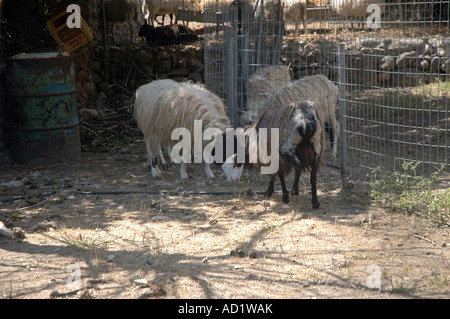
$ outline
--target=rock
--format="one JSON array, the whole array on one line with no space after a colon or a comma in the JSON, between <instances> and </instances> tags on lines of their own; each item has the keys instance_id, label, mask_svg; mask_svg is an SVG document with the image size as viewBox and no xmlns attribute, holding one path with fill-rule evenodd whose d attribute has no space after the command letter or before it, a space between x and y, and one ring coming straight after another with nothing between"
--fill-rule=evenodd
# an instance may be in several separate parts
<instances>
[{"instance_id":1,"label":"rock","mask_svg":"<svg viewBox=\"0 0 450 319\"><path fill-rule=\"evenodd\" d=\"M141 276L137 274L133 274L135 275L130 276L130 281L133 282L136 280L141 278Z\"/></svg>"},{"instance_id":2,"label":"rock","mask_svg":"<svg viewBox=\"0 0 450 319\"><path fill-rule=\"evenodd\" d=\"M15 180L13 181L9 181L11 182L0 184L4 186L5 186L9 188L16 188L24 186L24 181L22 180Z\"/></svg>"},{"instance_id":3,"label":"rock","mask_svg":"<svg viewBox=\"0 0 450 319\"><path fill-rule=\"evenodd\" d=\"M250 257L248 258L255 259L257 258L257 255L255 251L250 251L252 252L249 252L248 256Z\"/></svg>"},{"instance_id":4,"label":"rock","mask_svg":"<svg viewBox=\"0 0 450 319\"><path fill-rule=\"evenodd\" d=\"M93 82L96 86L97 85L102 82L103 79L102 78L99 74L95 73L93 76Z\"/></svg>"},{"instance_id":5,"label":"rock","mask_svg":"<svg viewBox=\"0 0 450 319\"><path fill-rule=\"evenodd\" d=\"M106 101L108 97L107 96L104 92L99 92L98 95L98 100L101 101Z\"/></svg>"},{"instance_id":6,"label":"rock","mask_svg":"<svg viewBox=\"0 0 450 319\"><path fill-rule=\"evenodd\" d=\"M101 118L100 114L98 110L94 109L82 108L84 109L80 109L78 112L81 117L90 118L99 119Z\"/></svg>"},{"instance_id":7,"label":"rock","mask_svg":"<svg viewBox=\"0 0 450 319\"><path fill-rule=\"evenodd\" d=\"M115 259L115 255L110 254L110 255L107 256L106 260L108 263L113 261Z\"/></svg>"},{"instance_id":8,"label":"rock","mask_svg":"<svg viewBox=\"0 0 450 319\"><path fill-rule=\"evenodd\" d=\"M101 62L99 61L95 61L91 62L91 67L92 71L94 74L99 73L100 73L102 69Z\"/></svg>"},{"instance_id":9,"label":"rock","mask_svg":"<svg viewBox=\"0 0 450 319\"><path fill-rule=\"evenodd\" d=\"M192 73L188 75L187 78L191 80L195 83L201 83L203 82L202 75L197 73Z\"/></svg>"},{"instance_id":10,"label":"rock","mask_svg":"<svg viewBox=\"0 0 450 319\"><path fill-rule=\"evenodd\" d=\"M370 38L365 38L357 39L362 47L373 48L379 47L383 45L382 40L372 38L368 37Z\"/></svg>"},{"instance_id":11,"label":"rock","mask_svg":"<svg viewBox=\"0 0 450 319\"><path fill-rule=\"evenodd\" d=\"M144 66L140 68L138 72L136 72L136 78L138 81L141 80L147 80L153 76L154 74L153 68L149 66Z\"/></svg>"},{"instance_id":12,"label":"rock","mask_svg":"<svg viewBox=\"0 0 450 319\"><path fill-rule=\"evenodd\" d=\"M162 60L155 62L155 64L154 69L156 73L167 73L171 68L171 64L169 60Z\"/></svg>"},{"instance_id":13,"label":"rock","mask_svg":"<svg viewBox=\"0 0 450 319\"><path fill-rule=\"evenodd\" d=\"M187 57L181 57L176 60L175 67L178 68L185 68L187 67L188 59Z\"/></svg>"},{"instance_id":14,"label":"rock","mask_svg":"<svg viewBox=\"0 0 450 319\"><path fill-rule=\"evenodd\" d=\"M450 39L446 38L441 38L429 39L429 43L432 48L440 57L449 58L450 58Z\"/></svg>"},{"instance_id":15,"label":"rock","mask_svg":"<svg viewBox=\"0 0 450 319\"><path fill-rule=\"evenodd\" d=\"M141 287L147 287L149 286L148 281L149 280L143 279L135 279L133 282L136 286Z\"/></svg>"},{"instance_id":16,"label":"rock","mask_svg":"<svg viewBox=\"0 0 450 319\"><path fill-rule=\"evenodd\" d=\"M187 68L176 68L178 69L173 69L168 71L166 75L167 75L167 77L171 78L180 77L184 77L182 78L189 76L189 69Z\"/></svg>"},{"instance_id":17,"label":"rock","mask_svg":"<svg viewBox=\"0 0 450 319\"><path fill-rule=\"evenodd\" d=\"M381 63L380 68L381 71L390 71L394 70L395 66L395 58L391 56L386 56L382 58L380 62Z\"/></svg>"},{"instance_id":18,"label":"rock","mask_svg":"<svg viewBox=\"0 0 450 319\"><path fill-rule=\"evenodd\" d=\"M170 60L171 58L171 54L165 50L160 50L154 59L155 61L160 62L158 61Z\"/></svg>"},{"instance_id":19,"label":"rock","mask_svg":"<svg viewBox=\"0 0 450 319\"><path fill-rule=\"evenodd\" d=\"M153 60L153 55L150 53L144 50L140 50L136 55L135 62L140 65L142 66L147 65Z\"/></svg>"},{"instance_id":20,"label":"rock","mask_svg":"<svg viewBox=\"0 0 450 319\"><path fill-rule=\"evenodd\" d=\"M245 256L245 254L243 250L238 248L237 250L236 248L236 253L238 257L242 257L241 258Z\"/></svg>"},{"instance_id":21,"label":"rock","mask_svg":"<svg viewBox=\"0 0 450 319\"><path fill-rule=\"evenodd\" d=\"M417 61L417 69L421 71L428 71L430 67L430 63L425 59L424 59Z\"/></svg>"},{"instance_id":22,"label":"rock","mask_svg":"<svg viewBox=\"0 0 450 319\"><path fill-rule=\"evenodd\" d=\"M430 71L433 72L437 72L440 68L442 59L440 57L436 56L432 58L430 64Z\"/></svg>"},{"instance_id":23,"label":"rock","mask_svg":"<svg viewBox=\"0 0 450 319\"><path fill-rule=\"evenodd\" d=\"M410 52L406 52L399 55L396 60L396 66L398 69L402 69L409 68L413 62L414 62L417 60L417 56L416 51L412 51Z\"/></svg>"},{"instance_id":24,"label":"rock","mask_svg":"<svg viewBox=\"0 0 450 319\"><path fill-rule=\"evenodd\" d=\"M15 227L12 229L13 233L13 239L22 240L25 238L25 234L26 234L24 230L19 227Z\"/></svg>"},{"instance_id":25,"label":"rock","mask_svg":"<svg viewBox=\"0 0 450 319\"><path fill-rule=\"evenodd\" d=\"M387 72L380 72L378 75L378 81L381 82L385 82L390 80L391 74Z\"/></svg>"},{"instance_id":26,"label":"rock","mask_svg":"<svg viewBox=\"0 0 450 319\"><path fill-rule=\"evenodd\" d=\"M180 53L184 56L191 57L195 57L196 53L196 51L194 47L191 46L187 46L180 50Z\"/></svg>"},{"instance_id":27,"label":"rock","mask_svg":"<svg viewBox=\"0 0 450 319\"><path fill-rule=\"evenodd\" d=\"M114 94L114 90L113 86L112 86L107 82L101 82L98 86L98 91L101 92L105 93L108 97L113 95Z\"/></svg>"},{"instance_id":28,"label":"rock","mask_svg":"<svg viewBox=\"0 0 450 319\"><path fill-rule=\"evenodd\" d=\"M429 81L430 80L429 75L428 73L418 73L416 68L408 68L403 70L398 74L394 74L396 75L392 77L392 84L397 87L410 87L420 85L420 83L424 83Z\"/></svg>"},{"instance_id":29,"label":"rock","mask_svg":"<svg viewBox=\"0 0 450 319\"><path fill-rule=\"evenodd\" d=\"M440 69L442 72L449 73L450 69L450 58L445 61L445 62L441 64Z\"/></svg>"},{"instance_id":30,"label":"rock","mask_svg":"<svg viewBox=\"0 0 450 319\"><path fill-rule=\"evenodd\" d=\"M389 45L387 47L387 54L396 56L406 52L409 52L414 51L423 53L426 44L423 39L411 38L401 38L397 39L393 39Z\"/></svg>"},{"instance_id":31,"label":"rock","mask_svg":"<svg viewBox=\"0 0 450 319\"><path fill-rule=\"evenodd\" d=\"M56 223L45 220L41 222L40 222L31 229L36 232L39 231L47 232L50 228L56 229L57 227Z\"/></svg>"},{"instance_id":32,"label":"rock","mask_svg":"<svg viewBox=\"0 0 450 319\"><path fill-rule=\"evenodd\" d=\"M190 72L197 73L203 72L204 66L204 64L198 60L196 59L190 59L187 64L187 68L188 67Z\"/></svg>"}]
</instances>

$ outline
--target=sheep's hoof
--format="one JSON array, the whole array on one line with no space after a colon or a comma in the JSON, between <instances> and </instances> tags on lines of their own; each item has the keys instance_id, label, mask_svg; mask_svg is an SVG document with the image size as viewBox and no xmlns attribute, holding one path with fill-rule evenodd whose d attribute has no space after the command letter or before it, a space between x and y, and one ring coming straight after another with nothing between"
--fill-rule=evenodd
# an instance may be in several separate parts
<instances>
[{"instance_id":1,"label":"sheep's hoof","mask_svg":"<svg viewBox=\"0 0 450 319\"><path fill-rule=\"evenodd\" d=\"M161 173L159 169L156 167L151 167L151 173L153 178L159 178L161 177Z\"/></svg>"},{"instance_id":2,"label":"sheep's hoof","mask_svg":"<svg viewBox=\"0 0 450 319\"><path fill-rule=\"evenodd\" d=\"M313 209L319 209L320 205L318 201L317 202L313 202L312 205Z\"/></svg>"},{"instance_id":3,"label":"sheep's hoof","mask_svg":"<svg viewBox=\"0 0 450 319\"><path fill-rule=\"evenodd\" d=\"M283 194L282 198L282 202L286 204L289 203L289 195L287 194Z\"/></svg>"},{"instance_id":4,"label":"sheep's hoof","mask_svg":"<svg viewBox=\"0 0 450 319\"><path fill-rule=\"evenodd\" d=\"M167 170L170 166L171 165L166 163L162 165L162 169L164 170Z\"/></svg>"},{"instance_id":5,"label":"sheep's hoof","mask_svg":"<svg viewBox=\"0 0 450 319\"><path fill-rule=\"evenodd\" d=\"M293 196L298 196L299 194L299 192L297 191L292 191L291 194Z\"/></svg>"}]
</instances>

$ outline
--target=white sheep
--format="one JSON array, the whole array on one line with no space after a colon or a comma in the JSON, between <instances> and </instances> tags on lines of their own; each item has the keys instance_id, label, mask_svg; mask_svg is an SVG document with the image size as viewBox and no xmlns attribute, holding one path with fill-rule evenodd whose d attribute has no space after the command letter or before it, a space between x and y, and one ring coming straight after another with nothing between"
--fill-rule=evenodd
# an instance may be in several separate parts
<instances>
[{"instance_id":1,"label":"white sheep","mask_svg":"<svg viewBox=\"0 0 450 319\"><path fill-rule=\"evenodd\" d=\"M353 29L353 21L357 19L363 19L368 16L372 12L367 12L368 7L375 4L379 6L381 15L384 11L385 4L384 0L330 0L330 6L339 16L343 17L346 21L350 20Z\"/></svg>"},{"instance_id":2,"label":"white sheep","mask_svg":"<svg viewBox=\"0 0 450 319\"><path fill-rule=\"evenodd\" d=\"M178 128L186 128L191 134L191 138L194 139L194 120L201 120L203 132L208 128L219 129L222 133L230 125L223 102L216 95L209 91L202 85L189 82L178 83L172 80L157 80L138 88L135 95L134 114L138 126L142 131L146 142L147 156L148 154L147 162L151 167L152 177L159 177L161 173L154 161L153 154L158 154L162 159L161 144L163 143L171 148L177 141L171 139L172 132ZM208 179L214 178L214 174L211 171L209 164L205 161L205 172ZM186 164L183 160L181 167L180 174L182 179L188 178L186 171ZM202 145L205 146L206 142L205 140Z\"/></svg>"},{"instance_id":3,"label":"white sheep","mask_svg":"<svg viewBox=\"0 0 450 319\"><path fill-rule=\"evenodd\" d=\"M294 24L295 30L294 36L298 34L300 22L302 22L305 33L307 29L306 25L307 15L307 8L309 7L326 5L327 0L281 0L281 3L277 0L269 0L265 2L265 7L266 15L267 19L272 20L277 19L277 15L276 13L279 9L283 9L283 18L286 23Z\"/></svg>"},{"instance_id":4,"label":"white sheep","mask_svg":"<svg viewBox=\"0 0 450 319\"><path fill-rule=\"evenodd\" d=\"M184 0L143 0L142 10L148 23L154 26L153 22L157 15L163 15L167 14L171 16L171 25L173 22L173 14L175 17L175 24L176 22L179 9L183 4Z\"/></svg>"},{"instance_id":5,"label":"white sheep","mask_svg":"<svg viewBox=\"0 0 450 319\"><path fill-rule=\"evenodd\" d=\"M258 70L252 74L247 82L247 93L246 110L241 116L240 121L241 125L252 124L254 120L260 112L262 107L273 90L287 84L291 81L291 77L290 72L286 66L267 66Z\"/></svg>"},{"instance_id":6,"label":"white sheep","mask_svg":"<svg viewBox=\"0 0 450 319\"><path fill-rule=\"evenodd\" d=\"M332 155L337 156L337 146L339 135L340 126L336 116L336 111L339 95L338 87L331 82L325 75L314 75L312 76L307 76L299 80L293 81L286 85L275 89L268 98L262 109L264 111L271 108L275 108L286 103L295 103L305 101L311 101L316 109L319 116L325 125L325 129L328 133L332 144Z\"/></svg>"},{"instance_id":7,"label":"white sheep","mask_svg":"<svg viewBox=\"0 0 450 319\"><path fill-rule=\"evenodd\" d=\"M320 6L326 4L326 0L284 0L285 9L284 10L284 17L286 23L295 23L295 35L297 35L299 30L299 22L302 21L304 30L306 33L307 29L306 25L307 15L307 7L312 6Z\"/></svg>"}]
</instances>

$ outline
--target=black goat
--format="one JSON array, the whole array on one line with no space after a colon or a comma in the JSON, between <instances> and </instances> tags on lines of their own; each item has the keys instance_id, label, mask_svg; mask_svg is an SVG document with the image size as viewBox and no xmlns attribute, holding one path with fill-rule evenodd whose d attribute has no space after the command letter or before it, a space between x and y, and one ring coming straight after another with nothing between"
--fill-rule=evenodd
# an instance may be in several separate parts
<instances>
[{"instance_id":1,"label":"black goat","mask_svg":"<svg viewBox=\"0 0 450 319\"><path fill-rule=\"evenodd\" d=\"M185 26L178 24L158 27L154 27L147 24L142 25L139 31L138 35L145 38L148 44L164 45L179 44L184 44L196 41L198 40L198 35L191 29Z\"/></svg>"}]
</instances>

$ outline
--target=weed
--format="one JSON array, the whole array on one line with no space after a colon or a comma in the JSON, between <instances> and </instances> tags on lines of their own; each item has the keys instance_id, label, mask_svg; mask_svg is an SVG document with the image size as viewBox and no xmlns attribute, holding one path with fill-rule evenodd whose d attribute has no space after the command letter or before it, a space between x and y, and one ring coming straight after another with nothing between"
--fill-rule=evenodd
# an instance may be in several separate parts
<instances>
[{"instance_id":1,"label":"weed","mask_svg":"<svg viewBox=\"0 0 450 319\"><path fill-rule=\"evenodd\" d=\"M102 245L110 242L113 240L99 240L99 237L92 238L90 237L83 237L80 233L78 237L72 235L64 234L66 235L62 237L62 242L63 242L72 247L79 248L85 248L89 249L101 246Z\"/></svg>"},{"instance_id":2,"label":"weed","mask_svg":"<svg viewBox=\"0 0 450 319\"><path fill-rule=\"evenodd\" d=\"M405 294L412 290L412 288L408 287L411 285L406 280L402 278L400 281L396 279L391 279L391 283L392 287L391 291L392 293L401 294Z\"/></svg>"},{"instance_id":3,"label":"weed","mask_svg":"<svg viewBox=\"0 0 450 319\"><path fill-rule=\"evenodd\" d=\"M265 230L268 232L273 232L277 230L279 226L279 225L266 224Z\"/></svg>"},{"instance_id":4,"label":"weed","mask_svg":"<svg viewBox=\"0 0 450 319\"><path fill-rule=\"evenodd\" d=\"M448 287L449 283L448 278L446 277L441 276L439 272L435 270L436 271L432 271L432 276L430 279L431 284L433 288L438 289L444 287Z\"/></svg>"},{"instance_id":5,"label":"weed","mask_svg":"<svg viewBox=\"0 0 450 319\"><path fill-rule=\"evenodd\" d=\"M386 205L393 211L405 211L408 213L417 213L424 216L435 219L441 222L447 223L450 218L450 213L448 209L450 205L450 188L440 192L433 190L433 186L438 182L438 175L442 172L443 167L435 173L429 178L417 175L416 170L420 162L415 163L409 162L403 162L402 167L402 171L396 171L391 174L381 174L381 170L379 166L368 175L371 179L370 184L371 188L370 197L376 201Z\"/></svg>"}]
</instances>

